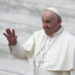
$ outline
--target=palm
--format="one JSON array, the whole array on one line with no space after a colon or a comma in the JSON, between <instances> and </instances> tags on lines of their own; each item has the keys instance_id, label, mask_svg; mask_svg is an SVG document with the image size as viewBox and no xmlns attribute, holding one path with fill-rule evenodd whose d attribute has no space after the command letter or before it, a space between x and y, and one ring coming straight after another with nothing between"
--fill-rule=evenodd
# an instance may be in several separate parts
<instances>
[{"instance_id":1,"label":"palm","mask_svg":"<svg viewBox=\"0 0 75 75\"><path fill-rule=\"evenodd\" d=\"M7 30L6 28L6 33L3 33L4 35L7 39L10 45L15 45L17 42L17 35L16 37L15 32L13 28L12 31L8 28Z\"/></svg>"}]
</instances>

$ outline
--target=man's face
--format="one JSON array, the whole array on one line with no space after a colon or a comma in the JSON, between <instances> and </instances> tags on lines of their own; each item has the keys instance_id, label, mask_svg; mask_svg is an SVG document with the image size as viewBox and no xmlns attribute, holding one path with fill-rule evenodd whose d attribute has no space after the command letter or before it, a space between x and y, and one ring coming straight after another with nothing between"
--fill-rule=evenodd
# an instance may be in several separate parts
<instances>
[{"instance_id":1,"label":"man's face","mask_svg":"<svg viewBox=\"0 0 75 75\"><path fill-rule=\"evenodd\" d=\"M45 32L47 35L51 35L55 32L56 32L60 25L60 24L57 17L55 13L49 10L46 10L43 14L42 16L43 28Z\"/></svg>"}]
</instances>

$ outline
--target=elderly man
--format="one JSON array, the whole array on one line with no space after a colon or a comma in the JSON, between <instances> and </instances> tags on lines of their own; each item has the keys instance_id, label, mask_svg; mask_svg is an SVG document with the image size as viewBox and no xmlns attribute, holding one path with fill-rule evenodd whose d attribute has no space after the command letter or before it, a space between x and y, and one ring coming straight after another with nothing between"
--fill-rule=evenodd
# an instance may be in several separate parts
<instances>
[{"instance_id":1,"label":"elderly man","mask_svg":"<svg viewBox=\"0 0 75 75\"><path fill-rule=\"evenodd\" d=\"M34 67L34 75L75 75L74 71L75 69L74 57L75 49L75 38L70 34L64 30L63 26L61 26L61 22L62 22L60 15L60 14L56 8L51 7L49 8L48 8L43 12L42 17L43 26L43 30L38 31L34 32L27 42L23 45L20 45L17 41L17 35L16 37L14 29L11 31L10 29L6 29L6 33L3 34L6 36L6 37L9 43L9 46L11 51L13 55L19 58L26 59L28 59L28 61L33 63Z\"/></svg>"}]
</instances>

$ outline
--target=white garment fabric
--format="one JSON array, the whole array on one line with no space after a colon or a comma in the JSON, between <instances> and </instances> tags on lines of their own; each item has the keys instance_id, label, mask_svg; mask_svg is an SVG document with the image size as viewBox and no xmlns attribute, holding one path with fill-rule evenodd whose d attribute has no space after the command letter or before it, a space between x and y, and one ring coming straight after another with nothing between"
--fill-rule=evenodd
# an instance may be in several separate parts
<instances>
[{"instance_id":1,"label":"white garment fabric","mask_svg":"<svg viewBox=\"0 0 75 75\"><path fill-rule=\"evenodd\" d=\"M35 75L70 75L70 71L53 71L47 70L43 68L35 67L34 74Z\"/></svg>"},{"instance_id":2,"label":"white garment fabric","mask_svg":"<svg viewBox=\"0 0 75 75\"><path fill-rule=\"evenodd\" d=\"M32 62L36 65L35 66L39 67L39 69L45 69L47 71L54 71L52 72L57 71L57 72L62 71L64 72L67 71L65 72L69 71L70 73L70 75L75 75L75 55L74 57L75 53L75 37L74 37L70 34L62 29L64 28L62 27L52 36L47 36L44 31L45 30L41 30L33 33L33 34L30 38L24 45L20 45L19 42L17 45L13 46L11 46L12 52L13 55L19 58L24 58L22 59L27 58L28 58L29 63L30 62ZM42 61L41 62L43 63L39 63L40 58L41 58L41 54L43 57L42 53L44 53L44 58L41 59ZM50 41L50 42L48 41L49 39ZM57 75L56 72L55 75ZM49 46L48 44L49 42ZM34 62L35 60L35 64ZM44 52L45 51L47 52Z\"/></svg>"},{"instance_id":3,"label":"white garment fabric","mask_svg":"<svg viewBox=\"0 0 75 75\"><path fill-rule=\"evenodd\" d=\"M47 55L50 55L52 52L51 48L55 42L58 38L59 36L63 31L62 27L60 30L61 31L59 31L52 36L50 37L51 36L47 36L47 38L45 42L44 48L40 51L36 57L35 61L36 65L40 67L42 66L45 61L49 61L46 59L50 56ZM48 56L48 57L47 58L47 56ZM39 66L39 65L40 65L41 66Z\"/></svg>"}]
</instances>

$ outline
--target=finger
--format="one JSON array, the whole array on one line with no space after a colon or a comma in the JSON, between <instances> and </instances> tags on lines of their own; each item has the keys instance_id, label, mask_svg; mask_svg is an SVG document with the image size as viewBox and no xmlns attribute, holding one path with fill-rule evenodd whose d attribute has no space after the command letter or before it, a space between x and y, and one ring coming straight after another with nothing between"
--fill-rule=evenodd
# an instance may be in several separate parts
<instances>
[{"instance_id":1,"label":"finger","mask_svg":"<svg viewBox=\"0 0 75 75\"><path fill-rule=\"evenodd\" d=\"M3 34L7 39L7 34L3 33Z\"/></svg>"},{"instance_id":2,"label":"finger","mask_svg":"<svg viewBox=\"0 0 75 75\"><path fill-rule=\"evenodd\" d=\"M12 31L13 35L15 35L15 30L13 28Z\"/></svg>"},{"instance_id":3,"label":"finger","mask_svg":"<svg viewBox=\"0 0 75 75\"><path fill-rule=\"evenodd\" d=\"M7 27L6 32L7 34L11 34L11 30L8 28Z\"/></svg>"}]
</instances>

